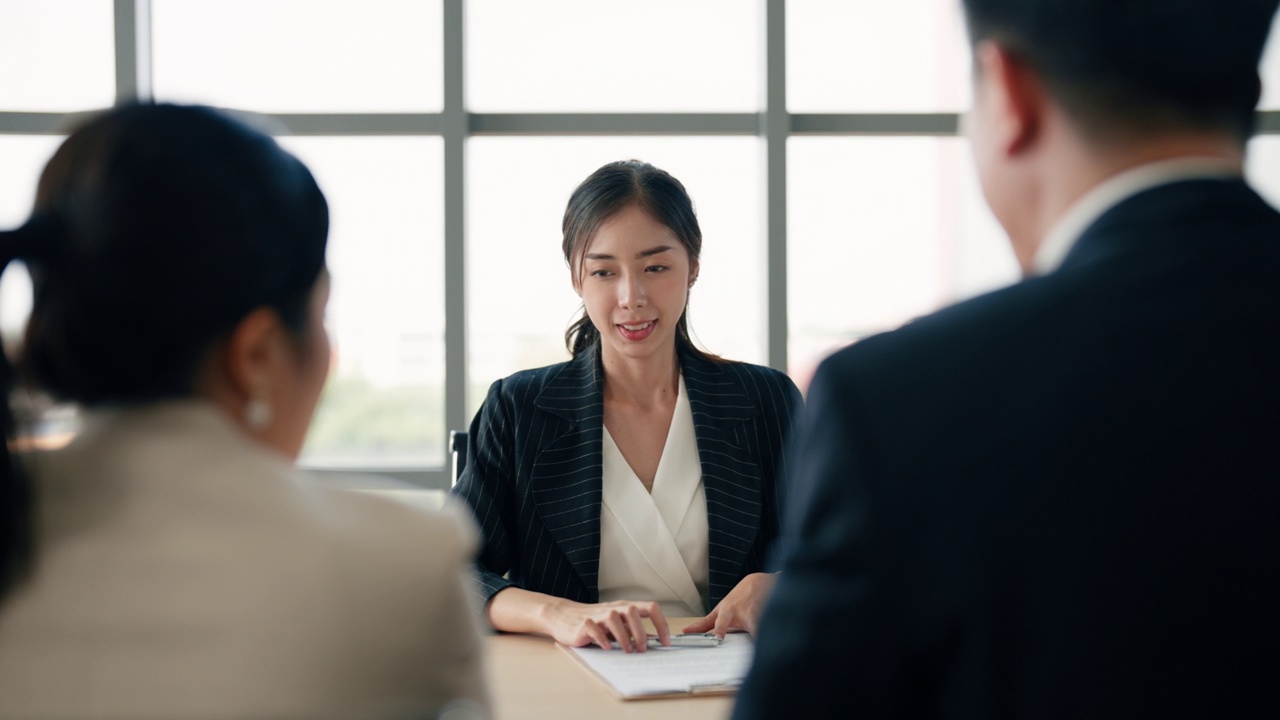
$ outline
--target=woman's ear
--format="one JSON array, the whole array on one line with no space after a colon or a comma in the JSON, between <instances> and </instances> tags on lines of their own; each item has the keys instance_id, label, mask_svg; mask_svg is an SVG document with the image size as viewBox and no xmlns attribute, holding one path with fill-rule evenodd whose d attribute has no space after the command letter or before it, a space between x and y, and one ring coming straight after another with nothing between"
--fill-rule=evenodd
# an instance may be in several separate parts
<instances>
[{"instance_id":1,"label":"woman's ear","mask_svg":"<svg viewBox=\"0 0 1280 720\"><path fill-rule=\"evenodd\" d=\"M213 352L202 377L197 384L197 393L213 401L252 434L262 435L272 423L280 389L281 372L287 372L284 328L276 311L260 307L243 318Z\"/></svg>"},{"instance_id":2,"label":"woman's ear","mask_svg":"<svg viewBox=\"0 0 1280 720\"><path fill-rule=\"evenodd\" d=\"M258 308L247 315L232 331L226 344L225 361L227 378L232 389L242 398L251 399L270 394L272 389L270 385L282 359L284 329L277 313L270 308Z\"/></svg>"},{"instance_id":3,"label":"woman's ear","mask_svg":"<svg viewBox=\"0 0 1280 720\"><path fill-rule=\"evenodd\" d=\"M301 449L328 372L330 347L323 323L323 309L327 294L327 277L313 291L306 329L300 333L287 326L274 308L261 307L245 315L212 351L196 388L196 395L215 402L234 423L255 440L289 458L296 459Z\"/></svg>"}]
</instances>

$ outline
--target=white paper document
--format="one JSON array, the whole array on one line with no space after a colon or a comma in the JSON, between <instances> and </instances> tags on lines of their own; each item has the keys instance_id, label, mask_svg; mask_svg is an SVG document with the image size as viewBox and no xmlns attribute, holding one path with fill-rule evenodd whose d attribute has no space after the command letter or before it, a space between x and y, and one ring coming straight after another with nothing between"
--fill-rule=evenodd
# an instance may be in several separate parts
<instances>
[{"instance_id":1,"label":"white paper document","mask_svg":"<svg viewBox=\"0 0 1280 720\"><path fill-rule=\"evenodd\" d=\"M635 699L676 694L730 692L740 685L750 666L753 655L753 644L749 635L741 632L726 635L724 643L716 647L678 647L651 649L644 653L626 653L619 650L605 650L594 645L580 648L564 647L624 699Z\"/></svg>"}]
</instances>

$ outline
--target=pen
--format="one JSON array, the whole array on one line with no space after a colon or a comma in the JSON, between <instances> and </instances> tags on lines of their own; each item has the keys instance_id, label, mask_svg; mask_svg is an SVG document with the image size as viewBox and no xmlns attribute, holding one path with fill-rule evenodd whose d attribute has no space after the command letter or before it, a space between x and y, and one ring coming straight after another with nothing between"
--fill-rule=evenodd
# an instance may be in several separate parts
<instances>
[{"instance_id":1,"label":"pen","mask_svg":"<svg viewBox=\"0 0 1280 720\"><path fill-rule=\"evenodd\" d=\"M672 634L670 647L691 647L700 648L721 646L723 640L712 633ZM657 637L649 637L649 648L659 648L664 647Z\"/></svg>"},{"instance_id":2,"label":"pen","mask_svg":"<svg viewBox=\"0 0 1280 720\"><path fill-rule=\"evenodd\" d=\"M713 633L691 633L671 635L671 646L664 646L657 637L649 637L647 643L648 648L652 649L675 648L707 648L720 646L724 641ZM620 648L619 643L612 643L614 648Z\"/></svg>"}]
</instances>

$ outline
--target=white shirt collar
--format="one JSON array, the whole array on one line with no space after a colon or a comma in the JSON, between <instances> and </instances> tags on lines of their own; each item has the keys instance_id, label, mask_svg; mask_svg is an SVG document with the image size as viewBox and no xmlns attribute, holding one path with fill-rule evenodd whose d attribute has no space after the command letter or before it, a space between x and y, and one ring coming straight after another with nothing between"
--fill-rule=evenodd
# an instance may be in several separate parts
<instances>
[{"instance_id":1,"label":"white shirt collar","mask_svg":"<svg viewBox=\"0 0 1280 720\"><path fill-rule=\"evenodd\" d=\"M1094 186L1078 199L1059 219L1045 237L1035 256L1033 266L1035 275L1044 275L1057 269L1085 230L1110 209L1126 199L1143 191L1173 182L1197 178L1216 178L1239 177L1241 173L1238 164L1219 158L1195 157L1174 159L1145 164L1123 171Z\"/></svg>"}]
</instances>

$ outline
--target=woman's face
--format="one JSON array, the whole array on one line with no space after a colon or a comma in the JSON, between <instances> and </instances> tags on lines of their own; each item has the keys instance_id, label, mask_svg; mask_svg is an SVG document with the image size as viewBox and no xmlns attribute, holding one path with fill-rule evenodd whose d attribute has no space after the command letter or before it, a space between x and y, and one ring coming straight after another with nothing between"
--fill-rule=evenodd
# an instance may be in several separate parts
<instances>
[{"instance_id":1,"label":"woman's face","mask_svg":"<svg viewBox=\"0 0 1280 720\"><path fill-rule=\"evenodd\" d=\"M673 353L677 324L686 307L689 289L697 274L697 263L691 261L687 250L671 230L638 206L632 205L608 218L589 241L576 274L576 289L583 299L587 314L600 333L605 360L626 358L644 359Z\"/></svg>"},{"instance_id":2,"label":"woman's face","mask_svg":"<svg viewBox=\"0 0 1280 720\"><path fill-rule=\"evenodd\" d=\"M264 434L264 440L290 457L296 458L301 449L330 368L331 347L325 324L325 314L330 292L330 280L328 272L324 270L313 288L305 332L294 344L292 372L281 373L273 384L277 389L273 391L273 421Z\"/></svg>"}]
</instances>

